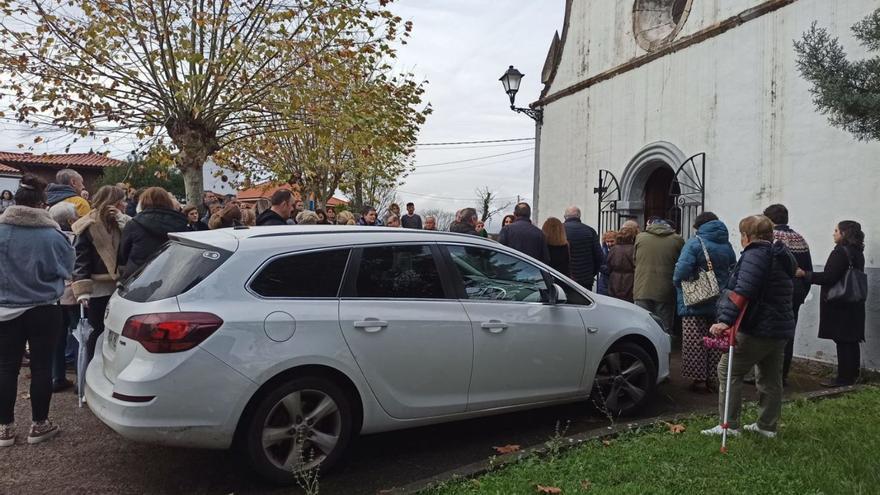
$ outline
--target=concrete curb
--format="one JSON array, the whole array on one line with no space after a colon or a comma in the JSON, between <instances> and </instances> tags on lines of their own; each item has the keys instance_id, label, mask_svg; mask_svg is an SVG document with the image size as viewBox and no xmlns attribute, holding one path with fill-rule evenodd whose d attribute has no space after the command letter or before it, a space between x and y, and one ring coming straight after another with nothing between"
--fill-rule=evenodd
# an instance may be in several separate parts
<instances>
[{"instance_id":1,"label":"concrete curb","mask_svg":"<svg viewBox=\"0 0 880 495\"><path fill-rule=\"evenodd\" d=\"M527 457L548 454L548 447L542 442L511 454L494 456L484 460L462 466L431 477L416 481L403 486L380 491L384 495L413 495L439 483L473 478L520 461ZM705 408L681 413L663 415L627 423L617 423L611 426L595 429L562 438L560 450L567 450L588 441L614 438L623 433L651 426L656 426L663 422L675 422L688 417L712 415L717 412L715 408ZM794 402L800 400L822 400L869 388L869 385L855 385L846 387L802 393L788 399L784 402Z\"/></svg>"}]
</instances>

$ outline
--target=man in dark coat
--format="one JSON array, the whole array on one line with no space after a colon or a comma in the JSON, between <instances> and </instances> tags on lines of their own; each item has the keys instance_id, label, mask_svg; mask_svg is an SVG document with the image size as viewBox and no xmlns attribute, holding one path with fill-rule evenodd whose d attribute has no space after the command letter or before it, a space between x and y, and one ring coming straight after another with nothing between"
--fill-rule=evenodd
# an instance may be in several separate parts
<instances>
[{"instance_id":1,"label":"man in dark coat","mask_svg":"<svg viewBox=\"0 0 880 495\"><path fill-rule=\"evenodd\" d=\"M287 225L287 221L290 217L293 209L293 196L290 190L285 189L281 189L272 194L270 201L272 206L259 215L256 221L256 226L280 226Z\"/></svg>"},{"instance_id":2,"label":"man in dark coat","mask_svg":"<svg viewBox=\"0 0 880 495\"><path fill-rule=\"evenodd\" d=\"M719 413L723 419L725 390L728 366L731 365L731 374L728 423L733 435L739 434L743 377L756 365L758 369L757 384L760 396L758 421L744 428L769 438L775 437L782 408L782 369L785 344L793 335L795 323L792 310L793 280L797 267L794 258L782 242L773 242L773 225L769 218L760 215L744 218L739 225L743 251L727 285L728 291L721 295L718 302L716 316L718 322L709 329L713 335L720 336L729 330L739 316L743 300L747 305L737 336L732 357L724 353L718 366L719 396ZM720 434L723 429L720 425L702 432L709 435Z\"/></svg>"},{"instance_id":3,"label":"man in dark coat","mask_svg":"<svg viewBox=\"0 0 880 495\"><path fill-rule=\"evenodd\" d=\"M450 232L460 233L478 236L479 234L475 227L477 223L477 211L473 208L466 208L460 211L460 220L453 223L450 227Z\"/></svg>"},{"instance_id":4,"label":"man in dark coat","mask_svg":"<svg viewBox=\"0 0 880 495\"><path fill-rule=\"evenodd\" d=\"M565 220L564 226L569 245L570 259L570 271L573 279L587 289L592 289L595 278L600 273L600 268L604 263L604 256L597 232L591 227L581 222L581 210L576 206L571 206L566 209L564 216Z\"/></svg>"},{"instance_id":5,"label":"man in dark coat","mask_svg":"<svg viewBox=\"0 0 880 495\"><path fill-rule=\"evenodd\" d=\"M530 219L531 213L531 207L526 203L522 202L517 204L514 210L514 215L515 219L513 223L508 225L501 230L499 237L499 242L504 245L510 247L545 263L549 263L549 251L544 234L541 229L533 225Z\"/></svg>"},{"instance_id":6,"label":"man in dark coat","mask_svg":"<svg viewBox=\"0 0 880 495\"><path fill-rule=\"evenodd\" d=\"M780 204L775 204L765 208L764 213L774 224L774 241L780 241L785 245L795 258L798 268L805 271L812 271L812 261L809 246L801 235L789 227L789 213L786 207ZM810 288L808 283L802 278L794 278L793 311L795 326L797 325L799 310L809 293ZM785 350L783 369L783 383L786 384L793 356L794 335L788 340Z\"/></svg>"}]
</instances>

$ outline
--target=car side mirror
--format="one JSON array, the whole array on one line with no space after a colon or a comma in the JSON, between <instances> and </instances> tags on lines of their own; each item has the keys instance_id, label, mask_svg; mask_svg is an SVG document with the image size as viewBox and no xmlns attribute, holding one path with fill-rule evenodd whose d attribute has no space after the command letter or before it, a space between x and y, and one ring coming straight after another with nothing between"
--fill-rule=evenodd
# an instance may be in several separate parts
<instances>
[{"instance_id":1,"label":"car side mirror","mask_svg":"<svg viewBox=\"0 0 880 495\"><path fill-rule=\"evenodd\" d=\"M553 284L556 292L556 297L555 304L563 304L567 303L567 296L564 289L558 284Z\"/></svg>"}]
</instances>

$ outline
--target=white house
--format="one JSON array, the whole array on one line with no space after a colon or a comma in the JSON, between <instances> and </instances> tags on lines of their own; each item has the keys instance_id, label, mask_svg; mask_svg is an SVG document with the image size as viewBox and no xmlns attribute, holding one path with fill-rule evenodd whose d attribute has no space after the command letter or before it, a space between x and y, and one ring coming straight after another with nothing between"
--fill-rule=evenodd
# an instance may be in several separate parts
<instances>
[{"instance_id":1,"label":"white house","mask_svg":"<svg viewBox=\"0 0 880 495\"><path fill-rule=\"evenodd\" d=\"M642 220L651 215L672 217L688 229L694 215L703 210L716 212L731 230L731 241L738 247L737 222L744 216L761 212L768 204L783 203L791 210L791 224L810 243L816 270L821 268L833 247L831 236L837 221L849 219L860 221L867 236L866 258L870 284L866 341L862 348L863 366L880 370L880 216L875 212L880 204L880 143L858 142L847 133L834 127L813 107L809 87L797 71L793 44L815 20L838 37L852 59L867 56L853 36L849 28L880 5L872 0L568 0L562 34L554 37L543 75L545 90L532 107L543 109L543 125L539 126L535 189L536 207L541 217L560 216L568 203L581 205L586 221L604 230L617 227L621 218L632 217ZM795 353L803 358L832 362L836 360L834 343L817 339L818 287L801 310Z\"/></svg>"}]
</instances>

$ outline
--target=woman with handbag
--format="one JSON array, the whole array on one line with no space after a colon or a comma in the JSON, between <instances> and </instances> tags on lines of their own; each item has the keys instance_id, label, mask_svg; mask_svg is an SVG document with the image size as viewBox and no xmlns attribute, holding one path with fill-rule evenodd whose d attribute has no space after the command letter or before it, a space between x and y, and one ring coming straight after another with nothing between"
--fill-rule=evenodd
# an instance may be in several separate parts
<instances>
[{"instance_id":1,"label":"woman with handbag","mask_svg":"<svg viewBox=\"0 0 880 495\"><path fill-rule=\"evenodd\" d=\"M865 304L867 293L867 281L864 271L865 264L864 249L864 234L859 223L852 221L841 221L835 229L832 237L836 245L829 257L822 272L806 272L799 269L796 276L804 278L809 283L821 286L819 338L833 340L837 346L838 364L838 374L836 379L821 383L827 387L836 387L852 385L858 380L860 364L860 343L865 341Z\"/></svg>"},{"instance_id":2,"label":"woman with handbag","mask_svg":"<svg viewBox=\"0 0 880 495\"><path fill-rule=\"evenodd\" d=\"M690 390L713 392L718 389L715 380L722 349L705 347L704 341L714 320L716 303L720 292L719 287L725 287L736 261L736 255L729 241L729 231L713 212L703 212L697 216L693 225L697 233L685 243L675 267L672 281L676 289L678 314L682 317L682 376L692 380Z\"/></svg>"}]
</instances>

